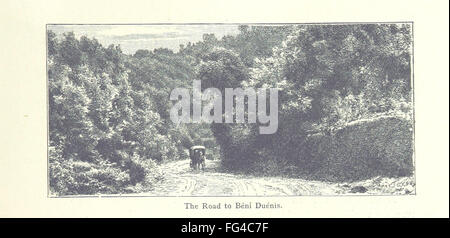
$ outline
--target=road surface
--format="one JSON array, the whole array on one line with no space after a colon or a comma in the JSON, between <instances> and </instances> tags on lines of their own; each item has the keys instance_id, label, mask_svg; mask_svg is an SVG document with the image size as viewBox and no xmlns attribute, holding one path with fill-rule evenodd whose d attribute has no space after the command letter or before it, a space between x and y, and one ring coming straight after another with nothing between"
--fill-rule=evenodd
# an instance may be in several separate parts
<instances>
[{"instance_id":1,"label":"road surface","mask_svg":"<svg viewBox=\"0 0 450 238\"><path fill-rule=\"evenodd\" d=\"M154 185L151 191L143 193L133 194L139 196L297 196L320 195L338 195L349 194L356 195L379 194L409 194L414 193L413 182L413 178L397 178L395 179L378 177L373 179L354 183L331 183L319 181L311 181L300 179L276 177L259 177L226 173L219 170L219 161L206 160L206 167L204 171L193 171L189 165L189 160L182 160L165 163L161 166L161 170L164 171L164 179ZM363 185L366 190L363 192L352 192L352 188L358 187Z\"/></svg>"}]
</instances>

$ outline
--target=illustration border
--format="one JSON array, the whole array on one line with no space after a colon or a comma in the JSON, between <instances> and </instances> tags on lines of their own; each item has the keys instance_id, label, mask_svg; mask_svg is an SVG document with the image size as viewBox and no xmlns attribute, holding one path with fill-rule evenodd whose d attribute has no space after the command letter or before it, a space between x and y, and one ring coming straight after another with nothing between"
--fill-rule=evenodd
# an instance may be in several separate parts
<instances>
[{"instance_id":1,"label":"illustration border","mask_svg":"<svg viewBox=\"0 0 450 238\"><path fill-rule=\"evenodd\" d=\"M317 22L295 23L210 23L91 23L49 23L45 24L46 59L45 60L46 64L45 68L46 94L47 137L47 166L46 170L47 174L47 198L136 198L138 197L153 198L167 197L172 198L182 197L193 198L223 198L231 197L254 198L276 197L281 198L304 197L387 197L410 196L417 196L417 186L416 139L416 120L415 122L416 113L415 80L414 67L415 63L414 38L414 21L380 21L378 22ZM50 186L49 148L50 144L49 131L49 115L50 111L49 104L49 89L48 66L48 33L47 35L48 26L53 25L106 25L128 25L132 26L139 25L196 25L278 25L359 25L361 24L411 24L411 45L412 49L411 62L411 82L413 111L412 120L413 125L412 127L413 133L412 137L413 147L412 160L414 168L413 169L414 172L413 177L415 185L414 188L414 193L408 194L365 194L321 195L266 195L262 196L252 195L243 195L239 196L235 195L231 195L227 196L223 195L206 195L198 196L176 195L139 195L137 192L135 196L130 194L122 195L113 194L89 195L71 195L57 196L51 195Z\"/></svg>"}]
</instances>

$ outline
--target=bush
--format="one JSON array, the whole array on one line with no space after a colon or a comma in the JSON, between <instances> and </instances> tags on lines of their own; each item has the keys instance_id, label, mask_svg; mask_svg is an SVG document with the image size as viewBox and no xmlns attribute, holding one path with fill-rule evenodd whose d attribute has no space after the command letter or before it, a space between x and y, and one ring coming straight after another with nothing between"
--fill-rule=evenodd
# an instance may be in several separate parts
<instances>
[{"instance_id":1,"label":"bush","mask_svg":"<svg viewBox=\"0 0 450 238\"><path fill-rule=\"evenodd\" d=\"M105 163L99 164L74 160L73 159L63 160L59 157L51 156L49 160L50 168L49 166L50 185L51 193L58 195L92 194L101 193L117 193L123 191L120 189L130 182L130 178L129 174L110 164Z\"/></svg>"},{"instance_id":2,"label":"bush","mask_svg":"<svg viewBox=\"0 0 450 238\"><path fill-rule=\"evenodd\" d=\"M271 148L263 148L256 152L256 156L238 157L244 153L238 151L233 160L224 160L224 165L229 169L250 172L259 175L271 175L292 176L310 179L334 182L339 181L358 181L378 176L393 177L408 176L413 173L413 141L412 126L410 121L402 117L384 115L375 118L355 121L333 131L314 133L302 139L296 139L297 145L273 144Z\"/></svg>"},{"instance_id":3,"label":"bush","mask_svg":"<svg viewBox=\"0 0 450 238\"><path fill-rule=\"evenodd\" d=\"M413 141L412 128L411 122L402 118L390 116L382 116L374 119L355 121L329 135L321 133L310 136L306 141L306 145L301 157L298 161L299 169L304 171L306 167L308 172L313 178L317 179L333 181L354 180L360 180L376 176L406 176L411 174L413 170L413 163L412 159L413 151L412 145Z\"/></svg>"},{"instance_id":4,"label":"bush","mask_svg":"<svg viewBox=\"0 0 450 238\"><path fill-rule=\"evenodd\" d=\"M143 160L136 155L129 159L125 166L119 166L102 160L98 163L87 162L71 159L63 159L61 155L61 151L54 147L50 147L49 172L51 193L57 195L95 194L108 194L134 192L151 189L152 185L156 182L161 179L162 174L157 168L156 164L152 159Z\"/></svg>"},{"instance_id":5,"label":"bush","mask_svg":"<svg viewBox=\"0 0 450 238\"><path fill-rule=\"evenodd\" d=\"M137 154L133 154L135 155L129 161L127 165L128 171L130 175L130 183L134 186L138 185L141 187L145 184L146 190L150 190L154 183L162 178L162 174L157 165L153 160L149 159L140 158ZM128 187L129 190L130 188L133 192L137 189ZM141 188L137 190L142 190Z\"/></svg>"}]
</instances>

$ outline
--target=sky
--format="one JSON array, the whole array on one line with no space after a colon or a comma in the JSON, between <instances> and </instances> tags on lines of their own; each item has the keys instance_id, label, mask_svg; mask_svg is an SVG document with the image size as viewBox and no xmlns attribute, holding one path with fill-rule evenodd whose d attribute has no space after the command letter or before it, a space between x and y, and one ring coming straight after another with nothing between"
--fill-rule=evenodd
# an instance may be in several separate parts
<instances>
[{"instance_id":1,"label":"sky","mask_svg":"<svg viewBox=\"0 0 450 238\"><path fill-rule=\"evenodd\" d=\"M194 43L200 41L204 33L213 33L219 39L226 35L236 35L238 32L238 25L208 24L210 25L48 25L47 29L52 31L58 35L62 35L62 33L73 31L76 37L86 36L90 38L96 38L105 48L111 44L120 45L123 52L127 54L134 54L139 49L145 49L152 50L156 48L169 48L176 52L181 44L185 45L189 42Z\"/></svg>"}]
</instances>

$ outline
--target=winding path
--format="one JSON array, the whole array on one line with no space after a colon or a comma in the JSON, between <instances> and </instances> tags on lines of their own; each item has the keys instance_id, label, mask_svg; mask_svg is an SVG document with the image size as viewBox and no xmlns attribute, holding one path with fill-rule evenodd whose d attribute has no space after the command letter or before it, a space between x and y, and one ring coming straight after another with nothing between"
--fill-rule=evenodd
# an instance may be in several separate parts
<instances>
[{"instance_id":1,"label":"winding path","mask_svg":"<svg viewBox=\"0 0 450 238\"><path fill-rule=\"evenodd\" d=\"M158 196L289 196L312 195L334 195L342 193L342 187L337 184L315 181L310 181L299 179L276 177L257 177L245 175L239 175L221 172L218 168L219 161L206 160L206 167L204 171L193 171L189 166L189 160L181 160L168 163L161 165L161 170L164 171L164 180L160 181L150 192L137 194L135 195Z\"/></svg>"}]
</instances>

